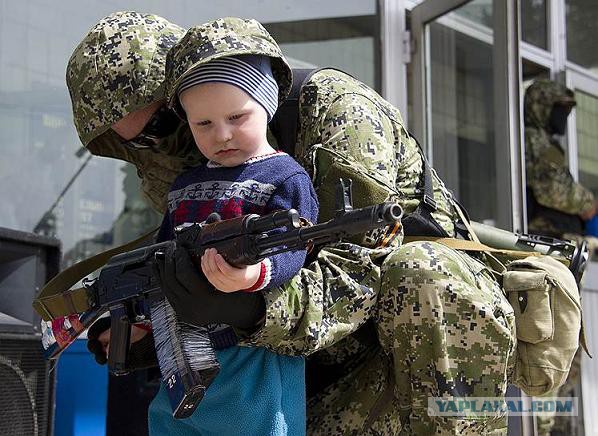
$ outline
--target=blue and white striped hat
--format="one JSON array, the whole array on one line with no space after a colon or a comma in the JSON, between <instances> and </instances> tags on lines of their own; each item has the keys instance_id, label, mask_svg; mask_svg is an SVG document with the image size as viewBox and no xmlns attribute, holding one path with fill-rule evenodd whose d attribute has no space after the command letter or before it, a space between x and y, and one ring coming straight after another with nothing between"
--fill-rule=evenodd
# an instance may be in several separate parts
<instances>
[{"instance_id":1,"label":"blue and white striped hat","mask_svg":"<svg viewBox=\"0 0 598 436\"><path fill-rule=\"evenodd\" d=\"M193 86L206 83L219 82L235 85L247 93L265 109L270 122L278 106L278 85L273 76L269 57L261 55L240 55L218 58L198 66L183 79L177 90L177 94L180 98L181 93Z\"/></svg>"}]
</instances>

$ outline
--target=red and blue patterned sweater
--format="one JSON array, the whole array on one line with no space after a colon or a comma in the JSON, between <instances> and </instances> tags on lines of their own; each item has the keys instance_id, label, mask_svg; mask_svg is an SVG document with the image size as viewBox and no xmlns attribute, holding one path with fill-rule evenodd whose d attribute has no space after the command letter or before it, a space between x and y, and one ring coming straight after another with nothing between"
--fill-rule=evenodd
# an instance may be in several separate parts
<instances>
[{"instance_id":1,"label":"red and blue patterned sweater","mask_svg":"<svg viewBox=\"0 0 598 436\"><path fill-rule=\"evenodd\" d=\"M303 168L286 153L279 152L254 158L234 167L225 167L213 162L192 169L177 177L168 195L168 210L165 215L157 242L174 239L174 227L187 222L203 222L211 212L218 212L223 220L250 213L262 215L278 210L294 208L303 217L314 223L317 222L318 202L311 180ZM305 250L277 254L262 262L262 273L257 283L249 290L254 291L281 285L293 277L304 264L306 254Z\"/></svg>"}]
</instances>

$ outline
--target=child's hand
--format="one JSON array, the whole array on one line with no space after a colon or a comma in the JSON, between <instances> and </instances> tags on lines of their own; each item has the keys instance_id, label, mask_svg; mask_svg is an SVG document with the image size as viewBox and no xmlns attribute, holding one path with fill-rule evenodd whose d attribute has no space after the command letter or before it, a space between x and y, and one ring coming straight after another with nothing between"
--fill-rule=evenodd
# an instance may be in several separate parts
<instances>
[{"instance_id":1,"label":"child's hand","mask_svg":"<svg viewBox=\"0 0 598 436\"><path fill-rule=\"evenodd\" d=\"M201 265L203 273L212 285L217 289L223 292L233 292L250 288L256 283L260 276L261 268L260 264L251 265L240 267L235 267L231 265L213 248L205 251L201 259Z\"/></svg>"}]
</instances>

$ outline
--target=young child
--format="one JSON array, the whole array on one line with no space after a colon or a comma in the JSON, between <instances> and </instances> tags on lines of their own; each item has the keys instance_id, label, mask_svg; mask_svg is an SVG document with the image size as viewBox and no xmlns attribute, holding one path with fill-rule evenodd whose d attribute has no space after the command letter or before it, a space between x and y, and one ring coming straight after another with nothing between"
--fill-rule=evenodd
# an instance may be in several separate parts
<instances>
[{"instance_id":1,"label":"young child","mask_svg":"<svg viewBox=\"0 0 598 436\"><path fill-rule=\"evenodd\" d=\"M168 195L168 208L160 234L160 240L172 239L174 227L186 222L203 222L211 212L218 212L223 219L250 213L262 215L276 210L294 208L304 217L313 222L317 222L318 202L309 177L300 165L287 154L275 151L269 144L266 137L267 125L278 107L278 86L273 76L269 57L257 55L218 58L196 66L177 81L176 95L200 151L210 161L206 164L188 171L177 178ZM211 338L216 348L221 370L191 418L180 421L173 420L165 391L161 390L149 408L151 434L300 435L305 434L305 386L303 358L279 355L262 348L235 346L234 332L227 326L211 326ZM305 262L305 251L288 252L270 257L258 264L239 268L230 265L212 248L201 257L201 269L212 285L222 292L253 292L280 285L294 276Z\"/></svg>"}]
</instances>

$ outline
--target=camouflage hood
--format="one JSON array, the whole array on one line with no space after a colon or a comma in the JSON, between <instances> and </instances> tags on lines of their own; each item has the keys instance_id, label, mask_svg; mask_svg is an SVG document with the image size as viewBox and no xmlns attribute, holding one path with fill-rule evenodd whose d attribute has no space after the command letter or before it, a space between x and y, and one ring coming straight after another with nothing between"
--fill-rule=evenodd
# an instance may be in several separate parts
<instances>
[{"instance_id":1,"label":"camouflage hood","mask_svg":"<svg viewBox=\"0 0 598 436\"><path fill-rule=\"evenodd\" d=\"M186 125L182 125L175 134L163 139L159 145L160 151L130 149L124 146L121 139L110 127L125 116L154 102L165 98L163 83L167 51L184 35L184 29L158 16L133 12L117 12L103 19L93 27L74 51L68 63L66 77L71 98L75 125L82 143L95 155L115 158L133 163L141 180L143 194L156 211L164 212L166 208L166 195L176 176L186 169L197 164L202 158Z\"/></svg>"},{"instance_id":2,"label":"camouflage hood","mask_svg":"<svg viewBox=\"0 0 598 436\"><path fill-rule=\"evenodd\" d=\"M181 117L185 118L176 98L176 90L183 79L197 66L218 58L237 55L248 54L264 55L271 57L272 72L279 87L279 104L286 98L290 90L292 79L291 70L278 45L260 23L252 19L244 19L229 17L215 20L199 26L192 27L168 54L166 64L166 81L165 85L169 106L173 107Z\"/></svg>"},{"instance_id":3,"label":"camouflage hood","mask_svg":"<svg viewBox=\"0 0 598 436\"><path fill-rule=\"evenodd\" d=\"M560 84L548 79L541 79L535 81L526 91L524 101L525 126L543 129L547 128L552 108L555 103L559 103L571 105L575 105L574 95L573 91Z\"/></svg>"},{"instance_id":4,"label":"camouflage hood","mask_svg":"<svg viewBox=\"0 0 598 436\"><path fill-rule=\"evenodd\" d=\"M163 93L164 69L167 51L184 35L184 29L156 15L133 12L117 12L103 19L93 27L74 51L67 65L66 79L71 98L75 125L82 143L86 146L93 140L110 128L113 123L121 119L126 115L164 97Z\"/></svg>"}]
</instances>

